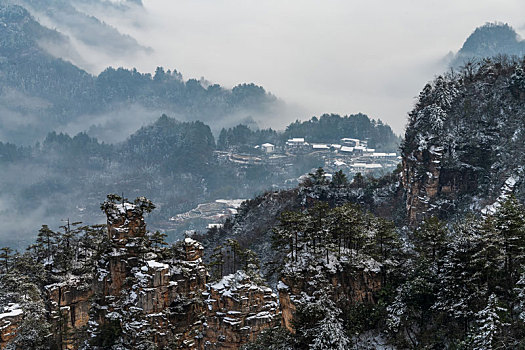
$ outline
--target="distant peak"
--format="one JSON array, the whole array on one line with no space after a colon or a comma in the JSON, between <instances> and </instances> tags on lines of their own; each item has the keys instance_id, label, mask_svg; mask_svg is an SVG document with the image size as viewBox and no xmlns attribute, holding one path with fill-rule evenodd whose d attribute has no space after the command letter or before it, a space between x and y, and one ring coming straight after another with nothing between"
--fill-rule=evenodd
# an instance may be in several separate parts
<instances>
[{"instance_id":1,"label":"distant peak","mask_svg":"<svg viewBox=\"0 0 525 350\"><path fill-rule=\"evenodd\" d=\"M457 67L462 65L467 61L471 59L481 59L487 57L491 57L499 55L522 56L525 52L525 43L517 33L513 27L506 23L498 22L488 22L481 26L476 28L472 34L468 37L459 51L452 61L451 65Z\"/></svg>"}]
</instances>

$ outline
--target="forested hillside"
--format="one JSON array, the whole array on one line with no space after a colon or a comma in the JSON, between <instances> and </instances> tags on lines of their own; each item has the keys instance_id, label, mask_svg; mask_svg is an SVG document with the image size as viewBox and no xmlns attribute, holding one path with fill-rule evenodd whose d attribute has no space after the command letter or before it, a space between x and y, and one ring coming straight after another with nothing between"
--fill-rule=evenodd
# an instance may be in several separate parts
<instances>
[{"instance_id":1,"label":"forested hillside","mask_svg":"<svg viewBox=\"0 0 525 350\"><path fill-rule=\"evenodd\" d=\"M291 155L284 161L289 165L283 168L279 162L273 163L269 158L261 161L262 152L254 147L264 142L276 141L277 145L284 145L285 133L269 129L253 130L242 124L221 133L217 144L209 126L201 122L182 122L164 115L153 123L138 129L123 142L104 143L86 133L80 133L74 136L64 133L50 132L43 141L30 146L23 146L0 142L0 173L2 177L0 203L0 213L5 219L4 229L8 232L19 232L10 240L6 234L2 238L4 245L24 245L31 241L43 219L51 225L51 219L60 220L66 211L77 220L100 221L95 199L111 191L132 196L146 195L157 203L158 209L152 214L151 224L156 228L169 226L168 219L177 214L191 210L201 203L222 199L249 198L277 186L284 188L295 186L299 177L324 164L323 158L315 154ZM255 155L257 161L249 164L229 160L228 154L235 151ZM182 232L171 230L169 240L181 237ZM360 135L358 130L355 134L345 134L350 137ZM67 208L77 208L73 212Z\"/></svg>"},{"instance_id":2,"label":"forested hillside","mask_svg":"<svg viewBox=\"0 0 525 350\"><path fill-rule=\"evenodd\" d=\"M354 138L367 141L369 147L377 150L390 152L398 149L401 139L394 133L389 125L384 124L379 120L372 119L366 115L361 113L353 115L324 114L319 117L313 117L309 120L302 122L298 120L288 125L283 133L271 129L252 130L243 124L230 128L221 130L217 143L218 149L227 149L233 147L255 146L266 142L270 142L276 145L283 146L289 138L304 138L306 142L315 143L328 143L339 144L343 138Z\"/></svg>"},{"instance_id":3,"label":"forested hillside","mask_svg":"<svg viewBox=\"0 0 525 350\"><path fill-rule=\"evenodd\" d=\"M367 115L360 113L355 115L341 116L334 114L325 114L318 118L315 117L310 120L302 122L298 121L289 125L286 129L285 134L286 138L299 137L304 137L310 142L331 142L336 143L349 135L362 140L368 140L368 147L383 151L396 148L401 139L392 132L391 127L378 120L370 119Z\"/></svg>"},{"instance_id":4,"label":"forested hillside","mask_svg":"<svg viewBox=\"0 0 525 350\"><path fill-rule=\"evenodd\" d=\"M294 349L313 348L317 349L432 348L477 349L520 348L525 336L525 325L522 313L525 225L522 172L523 88L522 84L524 61L501 57L478 61L453 74L441 76L424 88L410 117L403 144L403 166L400 172L382 180L376 180L377 186L358 178L347 184L335 176L331 182L323 182L320 171L295 192L283 192L266 195L246 204L236 219L219 230L212 229L201 239L210 247L230 237L258 252L265 265L268 278L278 281L284 328L275 328L262 334L248 349L287 348ZM381 215L384 219L375 218L372 214Z\"/></svg>"},{"instance_id":5,"label":"forested hillside","mask_svg":"<svg viewBox=\"0 0 525 350\"><path fill-rule=\"evenodd\" d=\"M479 350L525 349L525 45L510 25L489 23L475 30L451 63L453 68L424 85L409 114L403 139L393 133L391 127L362 113L346 115L327 114L293 122L283 130L257 128L257 118L280 118L284 103L257 84L240 84L230 89L201 79L185 79L179 71L157 67L153 74L110 66L95 76L59 56L66 51L73 57L79 43L108 53L113 49L121 55L150 49L88 13L91 5L125 14L141 8L141 1L69 0L0 0L0 319L0 349L152 350L157 349L215 350L285 350L432 349ZM97 31L109 40L102 42L92 34Z\"/></svg>"},{"instance_id":6,"label":"forested hillside","mask_svg":"<svg viewBox=\"0 0 525 350\"><path fill-rule=\"evenodd\" d=\"M400 229L391 220L373 215L375 206L355 204L359 199L337 195L365 190L371 186L355 178L351 186L343 177L331 182L322 179L320 170L310 176L309 189L268 195L244 206L238 219L229 226L236 233L221 244L208 246L205 252L206 266L201 262L202 247L190 238L166 248L162 233L146 233L142 214L152 210L154 205L143 197L132 203L113 194L101 205L108 215L108 226L87 226L66 222L61 231L54 231L43 225L35 245L22 255L5 248L0 253L3 317L14 325L14 335L5 338L11 345L34 344L38 348L71 344L76 348L95 349L118 344L126 348L143 348L152 344L167 346L185 339L182 348L203 349L202 339L211 339L218 348L225 345L247 349L305 349L448 348L487 349L507 346L518 349L525 335L525 324L522 316L524 287L522 267L525 263L525 219L523 206L512 195L492 214L484 216L468 215L451 225L430 216L414 230ZM57 290L69 293L62 306L79 305L79 309L65 308L60 319L52 318ZM278 311L259 272L259 257L269 279L279 292ZM260 312L244 313L245 308L238 309L234 297L248 289L252 292L244 299ZM163 301L170 289L180 297L171 304L150 302L157 296ZM256 216L269 229L268 237L263 230L247 236L257 224ZM165 330L166 321L174 326L162 337L155 337L153 330ZM399 189L399 174L383 182ZM217 238L218 231L212 230L199 239ZM248 330L256 336L251 343L242 334ZM396 205L395 196L390 195L384 204ZM209 311L199 306L201 297L209 306ZM55 330L53 338L46 336L51 328ZM234 327L243 321L249 328ZM283 323L273 323L274 317L280 317ZM254 247L258 254L246 248L246 244ZM211 274L205 285L205 270ZM12 283L22 277L24 284ZM193 276L193 283L187 283L188 276ZM31 298L21 298L30 291ZM164 322L154 323L158 316ZM255 324L248 320L260 318ZM130 332L129 325L138 332Z\"/></svg>"},{"instance_id":7,"label":"forested hillside","mask_svg":"<svg viewBox=\"0 0 525 350\"><path fill-rule=\"evenodd\" d=\"M4 27L0 36L0 80L2 87L0 94L0 107L3 111L0 117L3 125L0 141L32 144L34 140L41 139L49 132L57 129L64 130L86 131L91 128L92 136L103 136L108 141L111 133L121 141L129 135L123 134L122 129L129 130L129 125L139 127L164 113L176 114L181 120L199 120L214 123L214 127L229 126L252 117L272 116L280 111L283 103L262 88L253 84L240 84L231 89L224 88L219 85L196 79L185 80L178 71L158 67L154 74L139 72L135 69L108 68L96 76L90 74L70 63L52 55L49 46L59 46L71 51L69 38L55 31L42 26L23 7L2 2L0 6L0 21Z\"/></svg>"}]
</instances>

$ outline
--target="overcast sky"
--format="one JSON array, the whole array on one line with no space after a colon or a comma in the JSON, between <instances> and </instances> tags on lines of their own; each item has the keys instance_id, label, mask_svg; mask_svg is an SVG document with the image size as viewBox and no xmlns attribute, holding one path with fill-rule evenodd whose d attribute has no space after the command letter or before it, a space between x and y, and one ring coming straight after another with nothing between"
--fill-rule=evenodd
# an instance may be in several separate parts
<instances>
[{"instance_id":1,"label":"overcast sky","mask_svg":"<svg viewBox=\"0 0 525 350\"><path fill-rule=\"evenodd\" d=\"M186 79L204 77L213 82L230 87L242 82L254 82L289 103L302 107L303 111L287 118L305 118L330 112L344 114L362 112L389 123L398 134L403 132L407 114L424 84L446 68L444 57L451 51L456 52L474 29L488 21L500 21L509 23L519 32L523 31L525 4L524 0L463 0L410 0L384 1L318 0L143 0L146 12L137 12L137 16L116 17L109 14L100 14L106 22L133 36L142 44L154 48L154 53L147 56L104 59L97 63L100 70L107 65L135 67L142 71L152 71L158 65L179 70ZM284 120L282 126L291 120Z\"/></svg>"}]
</instances>

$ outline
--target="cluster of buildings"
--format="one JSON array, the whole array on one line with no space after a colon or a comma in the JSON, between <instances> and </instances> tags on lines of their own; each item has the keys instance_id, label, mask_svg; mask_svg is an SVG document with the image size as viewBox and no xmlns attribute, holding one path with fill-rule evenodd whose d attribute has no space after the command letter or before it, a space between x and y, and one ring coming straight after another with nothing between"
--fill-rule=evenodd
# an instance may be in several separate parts
<instances>
[{"instance_id":1,"label":"cluster of buildings","mask_svg":"<svg viewBox=\"0 0 525 350\"><path fill-rule=\"evenodd\" d=\"M342 138L339 143L335 144L331 143L307 143L304 138L291 138L286 141L284 147L279 148L269 142L255 147L262 150L265 154L274 155L278 153L295 155L298 154L313 154L317 155L325 160L324 168L336 171L342 169L349 173L370 173L383 170L387 171L396 167L400 157L395 153L376 152L374 148L368 148L368 141L352 138Z\"/></svg>"}]
</instances>

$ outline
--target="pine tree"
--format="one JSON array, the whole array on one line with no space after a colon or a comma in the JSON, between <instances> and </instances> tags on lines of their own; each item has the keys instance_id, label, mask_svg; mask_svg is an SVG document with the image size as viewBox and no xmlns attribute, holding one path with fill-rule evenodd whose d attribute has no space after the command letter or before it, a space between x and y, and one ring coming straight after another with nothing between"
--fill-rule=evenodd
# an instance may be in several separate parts
<instances>
[{"instance_id":1,"label":"pine tree","mask_svg":"<svg viewBox=\"0 0 525 350\"><path fill-rule=\"evenodd\" d=\"M152 234L149 237L150 240L152 245L157 251L163 247L168 245L168 244L165 240L167 236L168 235L159 231L157 231Z\"/></svg>"},{"instance_id":2,"label":"pine tree","mask_svg":"<svg viewBox=\"0 0 525 350\"><path fill-rule=\"evenodd\" d=\"M4 273L9 273L10 265L12 257L11 253L14 251L9 247L4 247L0 249L0 260L1 258L3 262L2 264L4 271Z\"/></svg>"},{"instance_id":3,"label":"pine tree","mask_svg":"<svg viewBox=\"0 0 525 350\"><path fill-rule=\"evenodd\" d=\"M525 208L518 202L514 196L510 196L497 211L494 216L494 222L496 230L498 231L503 241L505 284L505 289L510 291L519 278L519 267L525 263Z\"/></svg>"},{"instance_id":4,"label":"pine tree","mask_svg":"<svg viewBox=\"0 0 525 350\"><path fill-rule=\"evenodd\" d=\"M235 273L239 268L243 255L243 251L238 241L228 238L225 243L225 247L227 250L226 257L227 255L227 262L226 266L229 273ZM229 259L231 256L231 260Z\"/></svg>"},{"instance_id":5,"label":"pine tree","mask_svg":"<svg viewBox=\"0 0 525 350\"><path fill-rule=\"evenodd\" d=\"M224 271L225 259L222 245L219 245L214 248L213 253L210 258L209 266L211 267L211 281L216 281L221 280L224 275Z\"/></svg>"},{"instance_id":6,"label":"pine tree","mask_svg":"<svg viewBox=\"0 0 525 350\"><path fill-rule=\"evenodd\" d=\"M287 261L296 262L300 243L303 240L305 232L305 218L303 214L299 212L294 212L286 211L281 214L278 225L273 229L272 238L272 247L278 251L283 252Z\"/></svg>"},{"instance_id":7,"label":"pine tree","mask_svg":"<svg viewBox=\"0 0 525 350\"><path fill-rule=\"evenodd\" d=\"M327 203L323 202L316 202L312 207L308 209L308 214L306 218L305 229L305 237L307 242L311 242L314 254L317 253L318 246L324 247L328 244L327 240L327 236L325 228L327 225L327 220L329 212L329 207Z\"/></svg>"},{"instance_id":8,"label":"pine tree","mask_svg":"<svg viewBox=\"0 0 525 350\"><path fill-rule=\"evenodd\" d=\"M504 327L509 325L502 320L502 316L507 310L499 306L497 298L494 294L490 294L486 307L475 315L477 322L477 327L474 334L473 341L473 350L485 350L500 349L504 348L505 344L500 337Z\"/></svg>"},{"instance_id":9,"label":"pine tree","mask_svg":"<svg viewBox=\"0 0 525 350\"><path fill-rule=\"evenodd\" d=\"M333 236L337 243L339 256L341 253L341 249L349 249L350 258L352 261L353 255L353 250L359 251L360 247L360 243L364 237L365 223L362 212L356 205L349 203L342 206L337 207L330 211L329 225Z\"/></svg>"},{"instance_id":10,"label":"pine tree","mask_svg":"<svg viewBox=\"0 0 525 350\"><path fill-rule=\"evenodd\" d=\"M351 345L351 341L347 334L342 321L337 313L333 310L328 309L325 316L312 331L315 335L312 343L310 344L309 349L316 350L345 350L349 349Z\"/></svg>"},{"instance_id":11,"label":"pine tree","mask_svg":"<svg viewBox=\"0 0 525 350\"><path fill-rule=\"evenodd\" d=\"M399 248L399 237L396 231L394 223L385 219L381 218L377 218L374 222L375 228L373 237L375 249L377 253L373 256L382 264L390 255L393 251Z\"/></svg>"},{"instance_id":12,"label":"pine tree","mask_svg":"<svg viewBox=\"0 0 525 350\"><path fill-rule=\"evenodd\" d=\"M352 185L359 188L364 186L365 182L363 175L359 172L355 174L352 181Z\"/></svg>"},{"instance_id":13,"label":"pine tree","mask_svg":"<svg viewBox=\"0 0 525 350\"><path fill-rule=\"evenodd\" d=\"M326 185L328 182L325 170L321 167L320 167L314 172L316 173L310 173L309 175L314 185Z\"/></svg>"},{"instance_id":14,"label":"pine tree","mask_svg":"<svg viewBox=\"0 0 525 350\"><path fill-rule=\"evenodd\" d=\"M476 250L472 258L472 262L475 270L473 277L485 288L486 293L490 294L497 291L502 284L502 278L504 278L504 259L503 238L495 227L494 218L489 215L481 224L477 229L479 233L476 242Z\"/></svg>"},{"instance_id":15,"label":"pine tree","mask_svg":"<svg viewBox=\"0 0 525 350\"><path fill-rule=\"evenodd\" d=\"M523 272L519 280L516 284L514 291L517 296L518 305L517 306L519 319L523 322L525 322L525 272Z\"/></svg>"},{"instance_id":16,"label":"pine tree","mask_svg":"<svg viewBox=\"0 0 525 350\"><path fill-rule=\"evenodd\" d=\"M415 231L416 248L421 255L432 262L437 262L443 255L445 251L447 236L447 230L443 223L439 221L436 217L430 217L424 221L422 225Z\"/></svg>"},{"instance_id":17,"label":"pine tree","mask_svg":"<svg viewBox=\"0 0 525 350\"><path fill-rule=\"evenodd\" d=\"M47 225L43 225L39 231L36 241L38 251L44 254L39 254L39 261L43 261L49 270L52 270L53 266L53 261L55 253L55 246L57 235L57 233L51 230Z\"/></svg>"},{"instance_id":18,"label":"pine tree","mask_svg":"<svg viewBox=\"0 0 525 350\"><path fill-rule=\"evenodd\" d=\"M335 172L333 177L332 180L331 184L336 187L343 187L347 185L348 184L348 180L347 177L342 170L338 170L340 171Z\"/></svg>"},{"instance_id":19,"label":"pine tree","mask_svg":"<svg viewBox=\"0 0 525 350\"><path fill-rule=\"evenodd\" d=\"M460 340L468 330L480 302L484 297L484 290L483 285L475 275L476 267L473 262L473 257L477 251L477 243L479 239L478 227L479 223L475 217L468 217L454 226L453 235L446 247L447 252L443 259L443 266L437 278L438 284L436 301L432 308L438 314L444 314L442 327L448 331L452 336Z\"/></svg>"}]
</instances>

